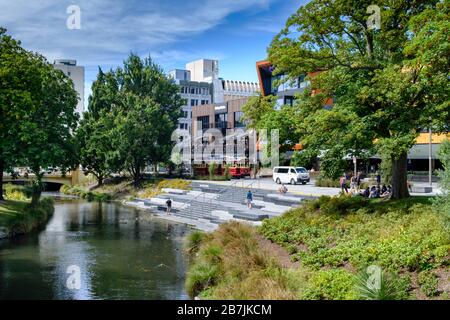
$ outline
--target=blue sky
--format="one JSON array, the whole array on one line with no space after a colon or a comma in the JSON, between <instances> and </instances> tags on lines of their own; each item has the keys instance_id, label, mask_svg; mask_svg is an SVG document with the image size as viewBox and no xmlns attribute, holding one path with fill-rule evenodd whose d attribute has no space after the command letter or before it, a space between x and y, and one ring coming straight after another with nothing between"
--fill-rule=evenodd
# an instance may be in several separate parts
<instances>
[{"instance_id":1,"label":"blue sky","mask_svg":"<svg viewBox=\"0 0 450 320\"><path fill-rule=\"evenodd\" d=\"M167 0L163 1L147 0L72 0L68 1L60 0L0 0L0 25L7 28L9 33L21 41L25 48L42 53L51 61L59 58L76 59L78 64L86 67L85 89L86 99L90 92L90 87L97 74L98 66L107 69L117 67L131 51L143 56L151 55L166 71L176 68L184 68L185 63L200 58L211 58L220 60L220 76L226 79L249 81L257 81L255 62L266 58L266 49L274 35L284 26L286 19L306 0ZM81 10L81 30L69 30L66 26L66 21L69 15L65 11L69 5L78 5Z\"/></svg>"}]
</instances>

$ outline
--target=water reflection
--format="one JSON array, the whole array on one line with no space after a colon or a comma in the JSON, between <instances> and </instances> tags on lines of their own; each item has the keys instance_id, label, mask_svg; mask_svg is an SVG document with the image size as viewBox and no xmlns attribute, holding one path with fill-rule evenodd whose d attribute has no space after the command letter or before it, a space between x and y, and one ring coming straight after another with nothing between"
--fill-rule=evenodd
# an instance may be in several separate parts
<instances>
[{"instance_id":1,"label":"water reflection","mask_svg":"<svg viewBox=\"0 0 450 320\"><path fill-rule=\"evenodd\" d=\"M78 200L66 200L55 205L55 214L49 222L44 231L0 243L0 299L176 299L187 298L183 288L185 268L185 259L182 253L182 239L188 230L186 226L171 223L159 220L139 211L116 204L100 203L89 203ZM65 284L69 276L67 269L71 264L80 267L81 290L69 290Z\"/></svg>"}]
</instances>

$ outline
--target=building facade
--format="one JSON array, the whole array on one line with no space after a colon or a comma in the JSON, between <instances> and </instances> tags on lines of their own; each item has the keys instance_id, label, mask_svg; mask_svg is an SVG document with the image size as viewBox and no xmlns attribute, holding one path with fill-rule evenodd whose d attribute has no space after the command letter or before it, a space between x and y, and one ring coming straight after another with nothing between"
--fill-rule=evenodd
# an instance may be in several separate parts
<instances>
[{"instance_id":1,"label":"building facade","mask_svg":"<svg viewBox=\"0 0 450 320\"><path fill-rule=\"evenodd\" d=\"M260 91L258 83L233 80L226 80L219 78L219 61L210 59L200 59L195 61L187 63L184 69L176 69L169 72L169 74L180 88L180 94L186 100L186 104L182 107L183 113L183 117L179 119L179 128L188 130L192 133L192 116L193 110L199 106L226 102L256 95Z\"/></svg>"},{"instance_id":2,"label":"building facade","mask_svg":"<svg viewBox=\"0 0 450 320\"><path fill-rule=\"evenodd\" d=\"M83 66L77 66L76 60L58 59L60 60L55 60L53 65L55 69L60 70L72 80L74 84L74 88L78 94L78 103L76 108L76 112L82 117L83 112L85 111L84 106L84 89L85 71Z\"/></svg>"}]
</instances>

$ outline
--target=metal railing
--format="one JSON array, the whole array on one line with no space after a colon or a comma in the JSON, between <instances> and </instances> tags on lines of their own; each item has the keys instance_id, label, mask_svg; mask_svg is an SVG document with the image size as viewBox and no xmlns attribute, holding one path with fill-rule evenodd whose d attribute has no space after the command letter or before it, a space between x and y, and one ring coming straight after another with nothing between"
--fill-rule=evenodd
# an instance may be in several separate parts
<instances>
[{"instance_id":1,"label":"metal railing","mask_svg":"<svg viewBox=\"0 0 450 320\"><path fill-rule=\"evenodd\" d=\"M200 202L202 211L205 214L207 211L212 218L213 201L219 198L223 194L228 191L232 190L232 191L236 192L237 190L242 191L242 189L252 189L257 182L260 187L260 178L255 178L250 181L250 183L246 184L248 180L242 179L234 181L232 184L225 187L215 194L215 197L206 198L206 195L208 192L201 191L201 193L197 195L184 205L186 205L186 213L190 215L194 214L194 202Z\"/></svg>"}]
</instances>

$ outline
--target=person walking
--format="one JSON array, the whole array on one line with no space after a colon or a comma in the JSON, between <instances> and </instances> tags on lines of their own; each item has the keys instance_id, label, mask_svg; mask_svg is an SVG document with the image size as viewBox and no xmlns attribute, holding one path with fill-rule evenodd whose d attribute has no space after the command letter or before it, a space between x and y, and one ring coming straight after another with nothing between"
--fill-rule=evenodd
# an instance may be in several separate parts
<instances>
[{"instance_id":1,"label":"person walking","mask_svg":"<svg viewBox=\"0 0 450 320\"><path fill-rule=\"evenodd\" d=\"M346 174L345 174L340 177L340 184L342 192L346 191L344 192L347 194L348 194L348 190L347 183Z\"/></svg>"},{"instance_id":2,"label":"person walking","mask_svg":"<svg viewBox=\"0 0 450 320\"><path fill-rule=\"evenodd\" d=\"M252 205L253 195L250 189L247 194L247 205L249 209L252 209Z\"/></svg>"},{"instance_id":3,"label":"person walking","mask_svg":"<svg viewBox=\"0 0 450 320\"><path fill-rule=\"evenodd\" d=\"M376 177L376 182L378 187L380 187L381 181L381 176L379 172L377 172Z\"/></svg>"},{"instance_id":4,"label":"person walking","mask_svg":"<svg viewBox=\"0 0 450 320\"><path fill-rule=\"evenodd\" d=\"M167 207L167 211L165 212L169 215L171 215L171 211L172 201L170 197L166 202Z\"/></svg>"},{"instance_id":5,"label":"person walking","mask_svg":"<svg viewBox=\"0 0 450 320\"><path fill-rule=\"evenodd\" d=\"M358 171L356 179L357 186L357 190L359 191L361 186L362 178L361 180L362 172L360 171Z\"/></svg>"}]
</instances>

